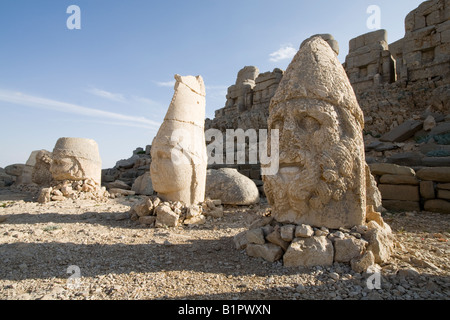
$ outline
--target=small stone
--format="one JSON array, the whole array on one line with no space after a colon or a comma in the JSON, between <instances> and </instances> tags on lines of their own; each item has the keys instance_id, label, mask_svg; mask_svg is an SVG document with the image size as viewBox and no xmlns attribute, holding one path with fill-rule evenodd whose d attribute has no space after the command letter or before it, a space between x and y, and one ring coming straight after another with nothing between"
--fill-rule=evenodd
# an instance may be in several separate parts
<instances>
[{"instance_id":1,"label":"small stone","mask_svg":"<svg viewBox=\"0 0 450 320\"><path fill-rule=\"evenodd\" d=\"M408 278L415 278L419 276L420 276L420 274L415 268L411 267L407 268L401 269L398 271L398 275L401 277Z\"/></svg>"},{"instance_id":2,"label":"small stone","mask_svg":"<svg viewBox=\"0 0 450 320\"><path fill-rule=\"evenodd\" d=\"M157 216L156 222L155 225L157 227L174 227L178 226L179 220L179 216L174 213L170 207L166 205L161 205L163 206L158 206L155 211Z\"/></svg>"},{"instance_id":3,"label":"small stone","mask_svg":"<svg viewBox=\"0 0 450 320\"><path fill-rule=\"evenodd\" d=\"M331 274L329 275L331 279L336 280L336 281L339 280L340 277L338 273L334 272L333 273L329 273Z\"/></svg>"},{"instance_id":4,"label":"small stone","mask_svg":"<svg viewBox=\"0 0 450 320\"><path fill-rule=\"evenodd\" d=\"M367 272L368 269L375 264L375 258L374 254L370 251L366 251L361 258L356 258L351 260L351 266L353 271L357 273L360 273Z\"/></svg>"},{"instance_id":5,"label":"small stone","mask_svg":"<svg viewBox=\"0 0 450 320\"><path fill-rule=\"evenodd\" d=\"M234 236L233 241L237 250L241 250L246 248L248 244L247 233L249 231L244 231Z\"/></svg>"},{"instance_id":6,"label":"small stone","mask_svg":"<svg viewBox=\"0 0 450 320\"><path fill-rule=\"evenodd\" d=\"M196 205L191 205L191 206L187 208L186 214L186 218L189 219L198 216L202 214L202 210L200 206Z\"/></svg>"},{"instance_id":7,"label":"small stone","mask_svg":"<svg viewBox=\"0 0 450 320\"><path fill-rule=\"evenodd\" d=\"M55 195L51 197L51 200L54 201L65 201L66 199L64 196L60 195Z\"/></svg>"},{"instance_id":8,"label":"small stone","mask_svg":"<svg viewBox=\"0 0 450 320\"><path fill-rule=\"evenodd\" d=\"M318 230L320 229L316 230L314 233L314 236L317 237L327 236L328 234L328 233L322 230Z\"/></svg>"},{"instance_id":9,"label":"small stone","mask_svg":"<svg viewBox=\"0 0 450 320\"><path fill-rule=\"evenodd\" d=\"M42 189L41 190L38 199L38 203L42 203L41 204L45 203L50 202L51 198L51 196L52 188L44 188Z\"/></svg>"},{"instance_id":10,"label":"small stone","mask_svg":"<svg viewBox=\"0 0 450 320\"><path fill-rule=\"evenodd\" d=\"M295 225L285 225L280 228L280 235L281 239L285 241L290 242L294 239L294 235L296 227Z\"/></svg>"},{"instance_id":11,"label":"small stone","mask_svg":"<svg viewBox=\"0 0 450 320\"><path fill-rule=\"evenodd\" d=\"M249 244L258 244L262 245L265 244L265 240L264 233L262 228L257 228L259 229L254 229L247 231L247 235L246 236Z\"/></svg>"},{"instance_id":12,"label":"small stone","mask_svg":"<svg viewBox=\"0 0 450 320\"><path fill-rule=\"evenodd\" d=\"M283 256L283 252L282 248L276 245L271 243L268 243L263 245L257 244L248 244L246 248L247 255L257 258L262 258L270 262L274 262L278 260Z\"/></svg>"},{"instance_id":13,"label":"small stone","mask_svg":"<svg viewBox=\"0 0 450 320\"><path fill-rule=\"evenodd\" d=\"M287 250L289 246L289 242L283 240L280 235L280 231L276 229L273 232L266 237L266 240L280 247L285 251Z\"/></svg>"},{"instance_id":14,"label":"small stone","mask_svg":"<svg viewBox=\"0 0 450 320\"><path fill-rule=\"evenodd\" d=\"M334 258L335 262L340 262L344 263L349 262L353 259L359 259L363 253L366 247L367 242L363 240L354 239L353 237L349 239L336 239L334 243L335 254Z\"/></svg>"},{"instance_id":15,"label":"small stone","mask_svg":"<svg viewBox=\"0 0 450 320\"><path fill-rule=\"evenodd\" d=\"M338 239L343 239L345 238L345 234L344 233L340 231L337 231L331 234L333 238Z\"/></svg>"},{"instance_id":16,"label":"small stone","mask_svg":"<svg viewBox=\"0 0 450 320\"><path fill-rule=\"evenodd\" d=\"M139 223L143 224L144 225L151 225L155 222L157 218L154 216L142 216L140 217L139 218Z\"/></svg>"},{"instance_id":17,"label":"small stone","mask_svg":"<svg viewBox=\"0 0 450 320\"><path fill-rule=\"evenodd\" d=\"M359 225L361 226L356 226L351 230L353 231L360 234L364 234L368 231L368 227L365 225Z\"/></svg>"},{"instance_id":18,"label":"small stone","mask_svg":"<svg viewBox=\"0 0 450 320\"><path fill-rule=\"evenodd\" d=\"M289 267L297 267L302 266L306 267L317 266L330 266L333 264L334 250L332 242L324 236L321 237L301 238L294 239L283 257L284 266Z\"/></svg>"},{"instance_id":19,"label":"small stone","mask_svg":"<svg viewBox=\"0 0 450 320\"><path fill-rule=\"evenodd\" d=\"M306 290L304 285L303 284L299 284L296 288L296 290L295 288L296 292L301 293L305 292Z\"/></svg>"},{"instance_id":20,"label":"small stone","mask_svg":"<svg viewBox=\"0 0 450 320\"><path fill-rule=\"evenodd\" d=\"M311 226L307 225L306 225L297 226L297 227L295 231L295 237L300 238L309 238L313 236L314 235L314 231Z\"/></svg>"},{"instance_id":21,"label":"small stone","mask_svg":"<svg viewBox=\"0 0 450 320\"><path fill-rule=\"evenodd\" d=\"M153 204L150 198L145 198L140 202L136 204L133 206L131 211L136 213L139 217L142 217L151 215L153 207Z\"/></svg>"},{"instance_id":22,"label":"small stone","mask_svg":"<svg viewBox=\"0 0 450 320\"><path fill-rule=\"evenodd\" d=\"M263 217L256 220L252 223L251 224L249 228L251 231L251 229L255 229L263 227L270 224L273 220L273 217Z\"/></svg>"},{"instance_id":23,"label":"small stone","mask_svg":"<svg viewBox=\"0 0 450 320\"><path fill-rule=\"evenodd\" d=\"M206 222L206 217L203 215L197 215L199 216L192 217L184 220L183 223L183 224L188 225L198 225L205 224Z\"/></svg>"}]
</instances>

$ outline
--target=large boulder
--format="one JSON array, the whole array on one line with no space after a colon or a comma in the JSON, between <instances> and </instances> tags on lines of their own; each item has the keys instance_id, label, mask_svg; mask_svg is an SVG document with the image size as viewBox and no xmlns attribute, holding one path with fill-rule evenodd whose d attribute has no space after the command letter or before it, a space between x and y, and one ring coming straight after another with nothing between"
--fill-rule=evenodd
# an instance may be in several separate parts
<instances>
[{"instance_id":1,"label":"large boulder","mask_svg":"<svg viewBox=\"0 0 450 320\"><path fill-rule=\"evenodd\" d=\"M97 143L93 139L75 138L59 138L55 146L53 152L53 160L51 164L50 169L54 181L62 181L66 180L75 181L79 181L88 179L92 179L96 184L101 185L101 160Z\"/></svg>"},{"instance_id":2,"label":"large boulder","mask_svg":"<svg viewBox=\"0 0 450 320\"><path fill-rule=\"evenodd\" d=\"M154 192L152 184L151 176L149 172L146 172L145 174L137 178L134 183L131 189L131 190L136 192L136 194L141 195L145 195L150 196L148 195L153 195Z\"/></svg>"},{"instance_id":3,"label":"large boulder","mask_svg":"<svg viewBox=\"0 0 450 320\"><path fill-rule=\"evenodd\" d=\"M213 170L207 170L206 189L206 197L213 199L221 199L222 204L235 205L249 205L258 203L260 199L258 189L256 185L252 180L241 174L235 169L223 168L225 169Z\"/></svg>"}]
</instances>

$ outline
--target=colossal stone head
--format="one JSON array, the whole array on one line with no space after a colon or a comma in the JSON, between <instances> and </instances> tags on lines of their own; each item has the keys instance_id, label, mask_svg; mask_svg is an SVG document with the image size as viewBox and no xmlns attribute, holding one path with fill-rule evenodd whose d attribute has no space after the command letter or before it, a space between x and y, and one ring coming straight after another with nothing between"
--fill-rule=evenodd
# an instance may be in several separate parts
<instances>
[{"instance_id":1,"label":"colossal stone head","mask_svg":"<svg viewBox=\"0 0 450 320\"><path fill-rule=\"evenodd\" d=\"M264 177L266 195L273 208L273 215L279 222L308 224L313 226L330 228L351 227L364 224L366 207L365 200L365 159L362 133L363 125L363 115L346 74L331 47L321 37L314 37L305 42L289 66L271 103L268 124L269 130L278 129L280 136L279 146L280 154L280 168L278 174Z\"/></svg>"},{"instance_id":2,"label":"colossal stone head","mask_svg":"<svg viewBox=\"0 0 450 320\"><path fill-rule=\"evenodd\" d=\"M175 75L175 93L163 123L153 141L151 150L152 162L150 168L153 187L160 197L167 201L180 201L188 205L195 204L204 201L205 193L207 157L204 132L205 112L205 88L202 77L184 76Z\"/></svg>"},{"instance_id":3,"label":"colossal stone head","mask_svg":"<svg viewBox=\"0 0 450 320\"><path fill-rule=\"evenodd\" d=\"M53 161L51 162L50 171L54 181L60 181L67 180L76 181L90 179L99 185L101 184L101 160L97 144L94 140L81 138L59 138L55 146L53 152Z\"/></svg>"}]
</instances>

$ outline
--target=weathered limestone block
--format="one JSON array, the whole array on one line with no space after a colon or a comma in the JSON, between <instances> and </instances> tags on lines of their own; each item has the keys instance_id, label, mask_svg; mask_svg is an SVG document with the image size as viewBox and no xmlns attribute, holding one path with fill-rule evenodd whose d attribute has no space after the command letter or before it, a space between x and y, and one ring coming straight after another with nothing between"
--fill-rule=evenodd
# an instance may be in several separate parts
<instances>
[{"instance_id":1,"label":"weathered limestone block","mask_svg":"<svg viewBox=\"0 0 450 320\"><path fill-rule=\"evenodd\" d=\"M279 160L280 168L277 174L263 176L265 192L269 202L273 208L273 214L276 220L284 223L305 224L330 228L351 227L362 224L365 220L366 199L365 158L362 132L364 118L344 69L328 44L318 36L304 44L289 66L271 102L268 123L269 131L278 129L280 136L279 146L280 154Z\"/></svg>"},{"instance_id":2,"label":"weathered limestone block","mask_svg":"<svg viewBox=\"0 0 450 320\"><path fill-rule=\"evenodd\" d=\"M414 136L415 133L419 131L423 128L423 122L415 120L408 120L399 126L395 128L381 137L379 141L390 142L402 142Z\"/></svg>"},{"instance_id":3,"label":"weathered limestone block","mask_svg":"<svg viewBox=\"0 0 450 320\"><path fill-rule=\"evenodd\" d=\"M153 195L154 192L151 177L148 171L145 174L137 178L131 188L131 190L140 195Z\"/></svg>"},{"instance_id":4,"label":"weathered limestone block","mask_svg":"<svg viewBox=\"0 0 450 320\"><path fill-rule=\"evenodd\" d=\"M386 174L393 175L401 175L414 177L416 175L415 171L411 168L387 163L372 163L374 164L369 164L372 174L381 176Z\"/></svg>"},{"instance_id":5,"label":"weathered limestone block","mask_svg":"<svg viewBox=\"0 0 450 320\"><path fill-rule=\"evenodd\" d=\"M355 258L351 260L351 264L352 270L358 273L362 273L367 271L368 268L375 264L375 257L372 251L366 251L363 256L359 258Z\"/></svg>"},{"instance_id":6,"label":"weathered limestone block","mask_svg":"<svg viewBox=\"0 0 450 320\"><path fill-rule=\"evenodd\" d=\"M60 138L55 145L53 152L53 160L50 167L50 171L54 181L62 181L66 180L77 181L91 179L98 185L101 186L101 161L97 143L94 140L81 138Z\"/></svg>"},{"instance_id":7,"label":"weathered limestone block","mask_svg":"<svg viewBox=\"0 0 450 320\"><path fill-rule=\"evenodd\" d=\"M387 174L380 177L380 182L381 184L400 185L412 185L416 186L419 185L419 180L415 177L411 176L397 175L391 175Z\"/></svg>"},{"instance_id":8,"label":"weathered limestone block","mask_svg":"<svg viewBox=\"0 0 450 320\"><path fill-rule=\"evenodd\" d=\"M294 239L283 257L283 263L285 267L295 267L330 266L333 264L334 250L332 242L324 236L314 237L301 239L299 238Z\"/></svg>"},{"instance_id":9,"label":"weathered limestone block","mask_svg":"<svg viewBox=\"0 0 450 320\"><path fill-rule=\"evenodd\" d=\"M425 211L434 212L439 213L450 214L450 202L445 200L439 199L433 199L435 200L430 200L426 201L424 207Z\"/></svg>"},{"instance_id":10,"label":"weathered limestone block","mask_svg":"<svg viewBox=\"0 0 450 320\"><path fill-rule=\"evenodd\" d=\"M205 106L205 88L203 80L200 76L195 77L191 76L184 77L176 75L175 93L163 123L153 141L151 151L152 162L150 168L151 177L153 188L164 201L180 201L187 205L197 204L203 201L205 197L206 171L207 162L206 147L204 132Z\"/></svg>"},{"instance_id":11,"label":"weathered limestone block","mask_svg":"<svg viewBox=\"0 0 450 320\"><path fill-rule=\"evenodd\" d=\"M283 256L283 252L282 248L272 243L267 243L262 245L258 244L248 244L246 247L247 256L258 258L262 258L265 260L270 262L274 262L278 260Z\"/></svg>"},{"instance_id":12,"label":"weathered limestone block","mask_svg":"<svg viewBox=\"0 0 450 320\"><path fill-rule=\"evenodd\" d=\"M162 206L158 206L155 210L156 215L156 219L155 226L159 228L170 227L175 227L179 225L179 216L174 212L172 210L169 206L165 205L160 205Z\"/></svg>"},{"instance_id":13,"label":"weathered limestone block","mask_svg":"<svg viewBox=\"0 0 450 320\"><path fill-rule=\"evenodd\" d=\"M433 168L424 168L418 171L417 172L417 177L422 180L432 181L443 182L450 182L450 167L437 167Z\"/></svg>"},{"instance_id":14,"label":"weathered limestone block","mask_svg":"<svg viewBox=\"0 0 450 320\"><path fill-rule=\"evenodd\" d=\"M435 190L434 183L433 181L421 181L420 184L420 193L422 198L427 199L434 199L436 196Z\"/></svg>"},{"instance_id":15,"label":"weathered limestone block","mask_svg":"<svg viewBox=\"0 0 450 320\"><path fill-rule=\"evenodd\" d=\"M415 211L419 212L421 210L420 205L420 203L416 201L412 201L392 200L383 200L383 207L387 209L388 210L401 212L408 211Z\"/></svg>"},{"instance_id":16,"label":"weathered limestone block","mask_svg":"<svg viewBox=\"0 0 450 320\"><path fill-rule=\"evenodd\" d=\"M336 239L334 242L334 248L335 252L334 261L336 262L340 262L344 263L349 262L353 259L360 259L366 248L367 242L361 239L349 238L351 239Z\"/></svg>"},{"instance_id":17,"label":"weathered limestone block","mask_svg":"<svg viewBox=\"0 0 450 320\"><path fill-rule=\"evenodd\" d=\"M372 206L377 210L381 211L383 210L382 201L382 197L377 185L376 181L373 175L371 173L370 168L366 163L365 167L366 175L366 206Z\"/></svg>"},{"instance_id":18,"label":"weathered limestone block","mask_svg":"<svg viewBox=\"0 0 450 320\"><path fill-rule=\"evenodd\" d=\"M247 177L241 174L235 169L224 168L217 170L207 170L206 185L206 196L212 199L220 199L223 204L236 205L250 205L258 203L260 199L258 189L253 181Z\"/></svg>"},{"instance_id":19,"label":"weathered limestone block","mask_svg":"<svg viewBox=\"0 0 450 320\"><path fill-rule=\"evenodd\" d=\"M393 200L414 201L420 201L419 190L419 186L401 185L390 185L380 184L378 187L381 193L384 200Z\"/></svg>"}]
</instances>

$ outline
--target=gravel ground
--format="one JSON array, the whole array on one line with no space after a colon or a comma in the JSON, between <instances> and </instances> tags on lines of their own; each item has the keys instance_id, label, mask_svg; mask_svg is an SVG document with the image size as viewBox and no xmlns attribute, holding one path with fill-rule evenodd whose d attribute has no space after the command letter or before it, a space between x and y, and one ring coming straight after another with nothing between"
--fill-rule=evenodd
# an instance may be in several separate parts
<instances>
[{"instance_id":1,"label":"gravel ground","mask_svg":"<svg viewBox=\"0 0 450 320\"><path fill-rule=\"evenodd\" d=\"M139 197L126 197L99 203L92 201L69 200L41 205L33 201L30 194L1 189L0 194L0 300L68 300L131 300L148 299L293 300L358 299L448 300L450 296L450 265L449 256L450 219L448 215L429 213L388 213L384 217L396 234L396 252L390 263L382 266L381 289L369 290L367 280L372 274L355 274L347 264L336 264L332 267L299 268L293 269L284 268L280 262L272 263L250 257L234 248L233 236L242 231L266 209L265 205L250 207L225 207L225 216L219 219L208 219L206 225L168 229L155 229L144 227L129 219L129 207L139 201Z\"/></svg>"}]
</instances>

